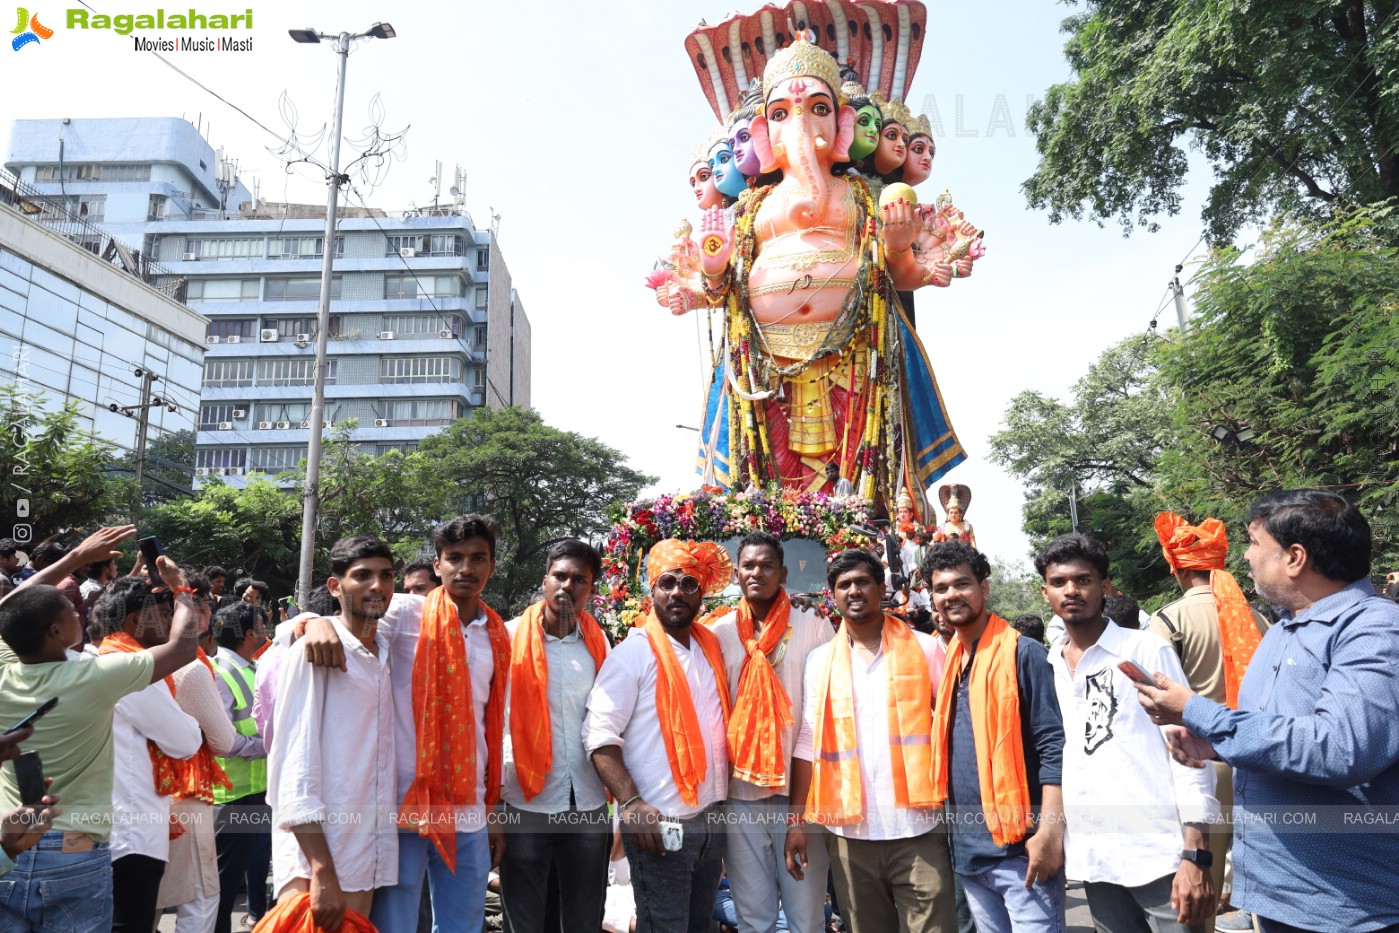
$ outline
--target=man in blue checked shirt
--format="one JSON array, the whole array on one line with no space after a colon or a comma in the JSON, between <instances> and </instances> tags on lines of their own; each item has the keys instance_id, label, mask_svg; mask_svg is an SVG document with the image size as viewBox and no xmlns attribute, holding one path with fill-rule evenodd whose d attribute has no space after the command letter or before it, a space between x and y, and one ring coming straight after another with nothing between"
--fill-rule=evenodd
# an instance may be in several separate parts
<instances>
[{"instance_id":1,"label":"man in blue checked shirt","mask_svg":"<svg viewBox=\"0 0 1399 933\"><path fill-rule=\"evenodd\" d=\"M1399 840L1392 832L1399 823L1399 614L1399 605L1376 595L1369 581L1372 536L1366 519L1341 496L1321 491L1276 492L1255 502L1249 512L1247 561L1258 593L1282 609L1282 620L1266 633L1241 684L1238 711L1206 699L1158 675L1156 686L1138 686L1143 707L1160 723L1182 724L1189 729L1172 730L1173 754L1189 765L1217 756L1235 768L1235 905L1253 913L1263 933L1327 930L1372 931L1399 928L1399 876L1393 871Z\"/></svg>"}]
</instances>

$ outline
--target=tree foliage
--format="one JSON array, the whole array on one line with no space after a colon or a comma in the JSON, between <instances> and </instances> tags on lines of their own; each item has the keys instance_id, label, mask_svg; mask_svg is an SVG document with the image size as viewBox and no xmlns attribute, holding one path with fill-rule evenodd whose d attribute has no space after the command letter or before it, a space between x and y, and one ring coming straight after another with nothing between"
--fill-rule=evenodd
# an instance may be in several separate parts
<instances>
[{"instance_id":1,"label":"tree foliage","mask_svg":"<svg viewBox=\"0 0 1399 933\"><path fill-rule=\"evenodd\" d=\"M1011 562L999 557L991 560L992 569L990 593L988 604L990 611L1008 620L1013 620L1019 615L1031 613L1047 619L1050 610L1041 593L1041 579L1032 569L1022 562Z\"/></svg>"},{"instance_id":2,"label":"tree foliage","mask_svg":"<svg viewBox=\"0 0 1399 933\"><path fill-rule=\"evenodd\" d=\"M83 431L75 405L46 410L44 397L9 384L0 386L0 470L5 485L0 494L0 508L5 524L0 527L0 536L13 537L21 544L38 543L59 533L77 529L92 529L105 522L128 515L135 487L129 481L107 473L104 468L114 457L114 444ZM17 514L27 508L27 518Z\"/></svg>"},{"instance_id":3,"label":"tree foliage","mask_svg":"<svg viewBox=\"0 0 1399 933\"><path fill-rule=\"evenodd\" d=\"M1203 216L1211 242L1226 243L1241 226L1283 213L1313 217L1328 216L1334 208L1376 203L1399 196L1399 24L1395 0L1258 0L1084 0L1084 11L1065 21L1066 55L1075 78L1054 86L1031 108L1028 123L1042 158L1039 166L1023 187L1032 206L1049 210L1053 223L1065 218L1116 219L1128 233L1136 225L1155 229L1154 217L1177 214L1188 165L1183 142L1203 153L1216 175Z\"/></svg>"}]
</instances>

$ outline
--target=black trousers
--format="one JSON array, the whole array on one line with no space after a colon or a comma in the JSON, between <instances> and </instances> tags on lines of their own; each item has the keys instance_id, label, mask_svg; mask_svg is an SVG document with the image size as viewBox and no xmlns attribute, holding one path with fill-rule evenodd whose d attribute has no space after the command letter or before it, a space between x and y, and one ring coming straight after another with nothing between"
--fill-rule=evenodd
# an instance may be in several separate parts
<instances>
[{"instance_id":1,"label":"black trousers","mask_svg":"<svg viewBox=\"0 0 1399 933\"><path fill-rule=\"evenodd\" d=\"M612 841L611 825L606 805L596 810L549 815L507 807L509 836L500 867L501 896L507 923L512 933L545 933L551 867L557 870L560 926L565 931L594 931L601 927L606 894L608 857Z\"/></svg>"},{"instance_id":2,"label":"black trousers","mask_svg":"<svg viewBox=\"0 0 1399 933\"><path fill-rule=\"evenodd\" d=\"M131 853L112 862L113 900L113 933L150 933L155 927L157 916L157 901L161 881L166 868L166 861Z\"/></svg>"},{"instance_id":3,"label":"black trousers","mask_svg":"<svg viewBox=\"0 0 1399 933\"><path fill-rule=\"evenodd\" d=\"M265 802L265 793L256 793L216 807L215 839L220 889L220 900L214 933L231 933L231 917L244 876L259 842L270 833L270 812ZM249 881L249 905L254 901L253 882ZM265 876L259 884L265 889L266 882Z\"/></svg>"}]
</instances>

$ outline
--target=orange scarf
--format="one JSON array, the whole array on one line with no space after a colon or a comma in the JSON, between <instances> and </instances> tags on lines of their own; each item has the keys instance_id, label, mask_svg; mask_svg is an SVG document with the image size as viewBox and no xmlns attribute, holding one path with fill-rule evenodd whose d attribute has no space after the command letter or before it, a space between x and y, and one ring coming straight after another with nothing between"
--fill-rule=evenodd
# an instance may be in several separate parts
<instances>
[{"instance_id":1,"label":"orange scarf","mask_svg":"<svg viewBox=\"0 0 1399 933\"><path fill-rule=\"evenodd\" d=\"M215 782L231 791L233 784L216 761L206 739L202 740L199 750L187 760L175 759L162 752L154 741L147 739L147 745L152 764L155 790L159 795L185 799L196 799L210 804L214 803L213 788ZM145 650L129 633L119 631L104 638L99 648L99 654L126 653L137 653ZM183 828L172 819L170 830L172 839L183 835ZM174 699L177 695L173 677L167 676L163 680ZM212 666L202 649L198 649L199 660L212 672Z\"/></svg>"},{"instance_id":2,"label":"orange scarf","mask_svg":"<svg viewBox=\"0 0 1399 933\"><path fill-rule=\"evenodd\" d=\"M1206 518L1198 527L1189 525L1181 516L1168 512L1158 513L1154 525L1165 557L1173 573L1179 570L1209 571L1212 596L1215 600L1221 644L1227 706L1237 708L1239 688L1248 665L1261 639L1251 608L1233 576L1224 569L1228 546L1224 523L1215 518Z\"/></svg>"},{"instance_id":3,"label":"orange scarf","mask_svg":"<svg viewBox=\"0 0 1399 933\"><path fill-rule=\"evenodd\" d=\"M786 782L786 763L781 738L782 728L793 723L792 703L767 657L790 630L790 602L785 590L779 588L777 598L768 613L767 624L760 640L756 636L752 609L745 597L739 604L735 621L737 634L747 653L741 668L728 734L734 777L760 787L782 787Z\"/></svg>"},{"instance_id":4,"label":"orange scarf","mask_svg":"<svg viewBox=\"0 0 1399 933\"><path fill-rule=\"evenodd\" d=\"M517 778L526 800L531 800L541 792L552 765L551 713L548 700L548 667L543 635L543 601L530 605L523 616L511 646L510 679L510 730ZM586 611L578 614L579 631L595 664L595 670L600 670L608 651L606 638L596 620Z\"/></svg>"},{"instance_id":5,"label":"orange scarf","mask_svg":"<svg viewBox=\"0 0 1399 933\"><path fill-rule=\"evenodd\" d=\"M861 821L865 810L857 740L850 637L847 622L843 622L834 639L827 669L821 673L813 746L817 755L812 763L812 783L805 814L807 820L825 825L840 825ZM932 681L927 659L912 630L902 621L886 614L882 632L882 647L888 679L887 716L896 805L903 808L926 808L936 805L933 785L931 734Z\"/></svg>"},{"instance_id":6,"label":"orange scarf","mask_svg":"<svg viewBox=\"0 0 1399 933\"><path fill-rule=\"evenodd\" d=\"M254 926L255 933L317 933L324 929L316 923L312 912L309 892L300 892L280 901ZM353 910L346 909L340 928L341 933L376 933L376 928L367 918Z\"/></svg>"},{"instance_id":7,"label":"orange scarf","mask_svg":"<svg viewBox=\"0 0 1399 933\"><path fill-rule=\"evenodd\" d=\"M968 697L985 823L996 845L1006 846L1024 839L1029 829L1030 799L1022 739L1016 658L1019 633L993 613L978 643L969 677ZM935 745L934 793L939 805L947 799L949 775L949 735L956 683L960 680L967 650L960 639L954 637L936 699L933 730Z\"/></svg>"},{"instance_id":8,"label":"orange scarf","mask_svg":"<svg viewBox=\"0 0 1399 933\"><path fill-rule=\"evenodd\" d=\"M707 770L702 732L686 677L663 626L653 611L643 627L657 663L656 703L658 719L673 777L682 799L689 807L698 805L698 786L705 779ZM722 653L717 637L703 625L691 625L690 632L692 647L699 646L713 671L726 725L730 715L730 702Z\"/></svg>"},{"instance_id":9,"label":"orange scarf","mask_svg":"<svg viewBox=\"0 0 1399 933\"><path fill-rule=\"evenodd\" d=\"M456 838L455 809L476 803L476 738L474 704L463 627L455 605L442 586L427 595L422 612L421 630L412 673L413 712L417 724L415 777L402 802L402 820L418 828L419 835L431 839L451 871L455 872ZM487 756L485 805L498 801L501 777L505 690L510 660L510 641L504 624L499 615L482 601L494 664L485 717Z\"/></svg>"}]
</instances>

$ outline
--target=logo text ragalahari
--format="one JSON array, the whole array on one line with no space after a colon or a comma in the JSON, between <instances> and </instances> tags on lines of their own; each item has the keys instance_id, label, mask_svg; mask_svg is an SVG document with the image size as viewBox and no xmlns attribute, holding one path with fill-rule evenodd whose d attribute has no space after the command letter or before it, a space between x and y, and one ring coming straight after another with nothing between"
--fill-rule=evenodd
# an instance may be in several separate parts
<instances>
[{"instance_id":1,"label":"logo text ragalahari","mask_svg":"<svg viewBox=\"0 0 1399 933\"><path fill-rule=\"evenodd\" d=\"M203 31L252 29L254 12L250 8L241 13L204 13L194 9L170 12L162 8L148 13L133 14L129 13L107 14L95 13L85 9L67 9L67 24L70 29L95 29L110 30L121 35L147 31L176 30ZM252 38L182 36L177 38L152 38L133 36L135 51L251 51Z\"/></svg>"}]
</instances>

